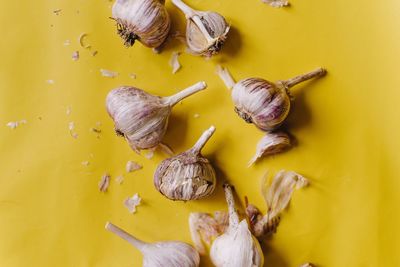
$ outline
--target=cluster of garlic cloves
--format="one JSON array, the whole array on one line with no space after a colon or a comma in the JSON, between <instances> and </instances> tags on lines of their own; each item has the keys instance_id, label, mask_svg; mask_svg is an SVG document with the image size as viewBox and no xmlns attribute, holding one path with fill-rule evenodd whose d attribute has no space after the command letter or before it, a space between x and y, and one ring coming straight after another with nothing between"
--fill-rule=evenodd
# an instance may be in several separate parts
<instances>
[{"instance_id":1,"label":"cluster of garlic cloves","mask_svg":"<svg viewBox=\"0 0 400 267\"><path fill-rule=\"evenodd\" d=\"M162 45L168 36L171 24L169 15L164 5L164 0L116 0L112 9L112 18L116 21L118 33L124 41L124 44L129 47L133 45L136 39L144 45L151 48L156 48Z\"/></svg>"},{"instance_id":2,"label":"cluster of garlic cloves","mask_svg":"<svg viewBox=\"0 0 400 267\"><path fill-rule=\"evenodd\" d=\"M154 185L158 191L171 200L179 200L184 201L201 199L212 194L215 188L216 182L216 176L215 171L208 159L202 156L201 151L204 146L211 137L215 131L215 127L213 126L206 130L192 148L176 156L167 159L161 162L154 175Z\"/></svg>"},{"instance_id":3,"label":"cluster of garlic cloves","mask_svg":"<svg viewBox=\"0 0 400 267\"><path fill-rule=\"evenodd\" d=\"M211 11L198 11L193 9L180 0L172 0L172 3L180 9L185 15L187 20L186 35L186 42L190 51L194 54L210 57L220 51L227 37L230 27L223 16L218 13Z\"/></svg>"},{"instance_id":4,"label":"cluster of garlic cloves","mask_svg":"<svg viewBox=\"0 0 400 267\"><path fill-rule=\"evenodd\" d=\"M256 267L263 266L264 259L262 251L259 243L249 230L247 221L245 220L239 221L239 217L236 211L232 189L229 185L224 185L224 188L228 205L229 217L229 225L225 233L215 239L211 247L210 254L211 259L214 265L218 267Z\"/></svg>"},{"instance_id":5,"label":"cluster of garlic cloves","mask_svg":"<svg viewBox=\"0 0 400 267\"><path fill-rule=\"evenodd\" d=\"M156 148L161 142L165 134L168 124L168 120L173 106L185 98L206 88L206 82L200 82L169 97L161 97L150 94L138 88L125 86L114 89L107 95L106 102L107 111L114 122L116 131L118 135L124 136L133 150L139 153L139 150Z\"/></svg>"},{"instance_id":6,"label":"cluster of garlic cloves","mask_svg":"<svg viewBox=\"0 0 400 267\"><path fill-rule=\"evenodd\" d=\"M200 257L198 252L193 247L186 243L178 241L169 241L153 243L147 243L140 240L109 222L107 222L105 228L109 231L113 233L127 241L136 248L143 254L143 267L198 267L200 262Z\"/></svg>"}]
</instances>

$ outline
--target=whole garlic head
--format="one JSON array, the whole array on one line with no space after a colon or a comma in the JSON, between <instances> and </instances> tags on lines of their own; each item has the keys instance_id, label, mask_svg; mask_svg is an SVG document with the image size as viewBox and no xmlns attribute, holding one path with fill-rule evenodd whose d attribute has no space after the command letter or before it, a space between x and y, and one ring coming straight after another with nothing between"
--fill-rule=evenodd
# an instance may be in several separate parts
<instances>
[{"instance_id":1,"label":"whole garlic head","mask_svg":"<svg viewBox=\"0 0 400 267\"><path fill-rule=\"evenodd\" d=\"M135 40L139 40L144 45L151 48L157 48L164 42L168 35L170 28L170 18L164 4L164 0L116 0L112 9L112 14L113 18L117 23L117 27L118 33L124 41L124 44L129 47L134 44Z\"/></svg>"},{"instance_id":2,"label":"whole garlic head","mask_svg":"<svg viewBox=\"0 0 400 267\"><path fill-rule=\"evenodd\" d=\"M157 190L171 200L180 200L184 201L201 199L212 194L215 188L216 180L216 176L215 171L208 159L201 155L201 150L214 133L215 127L213 126L206 130L194 146L190 149L174 157L169 158L161 162L154 175L154 184Z\"/></svg>"},{"instance_id":3,"label":"whole garlic head","mask_svg":"<svg viewBox=\"0 0 400 267\"><path fill-rule=\"evenodd\" d=\"M173 4L179 8L185 15L187 20L186 35L186 40L189 50L194 54L210 57L220 51L227 37L230 27L223 16L218 13L211 11L197 11L193 9L180 0L172 0Z\"/></svg>"},{"instance_id":4,"label":"whole garlic head","mask_svg":"<svg viewBox=\"0 0 400 267\"><path fill-rule=\"evenodd\" d=\"M195 267L199 266L200 260L199 253L191 246L183 242L175 241L148 243L139 240L125 231L109 222L107 222L105 228L109 231L117 235L127 241L139 250L143 255L143 267Z\"/></svg>"},{"instance_id":5,"label":"whole garlic head","mask_svg":"<svg viewBox=\"0 0 400 267\"><path fill-rule=\"evenodd\" d=\"M263 266L264 259L260 245L256 238L251 234L246 220L239 221L238 215L235 209L235 205L232 190L228 184L224 186L229 212L229 226L225 233L217 238L216 238L211 247L210 254L211 259L214 265L218 267L254 267Z\"/></svg>"},{"instance_id":6,"label":"whole garlic head","mask_svg":"<svg viewBox=\"0 0 400 267\"><path fill-rule=\"evenodd\" d=\"M235 107L235 112L244 120L248 123L252 123L260 129L264 131L271 131L277 129L284 121L287 117L289 113L291 105L291 101L289 91L290 88L300 83L313 78L322 76L326 74L326 70L321 68L315 70L306 74L301 75L285 81L278 81L274 83L260 78L247 78L236 83L226 68L219 67L217 71L219 75L229 89L232 89L232 97Z\"/></svg>"},{"instance_id":7,"label":"whole garlic head","mask_svg":"<svg viewBox=\"0 0 400 267\"><path fill-rule=\"evenodd\" d=\"M107 95L106 102L107 110L114 122L117 134L124 136L133 150L139 152L143 149L148 149L157 147L160 143L166 131L168 123L168 119L173 106L183 99L197 92L206 88L206 82L200 82L170 97L161 97L152 95L140 89L132 87L124 86L113 90Z\"/></svg>"}]
</instances>

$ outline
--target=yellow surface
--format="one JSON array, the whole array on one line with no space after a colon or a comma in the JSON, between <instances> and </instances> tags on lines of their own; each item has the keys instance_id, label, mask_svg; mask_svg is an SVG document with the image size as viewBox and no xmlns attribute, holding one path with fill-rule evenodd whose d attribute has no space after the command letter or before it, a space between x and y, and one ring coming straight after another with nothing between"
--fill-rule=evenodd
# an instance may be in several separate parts
<instances>
[{"instance_id":1,"label":"yellow surface","mask_svg":"<svg viewBox=\"0 0 400 267\"><path fill-rule=\"evenodd\" d=\"M296 192L290 208L284 215L277 233L266 248L266 266L295 267L308 260L324 267L400 266L399 249L399 170L400 127L398 115L399 83L398 65L400 40L400 2L393 0L384 1L292 1L292 8L274 9L256 0L247 1L199 0L187 2L196 8L215 10L225 15L234 28L222 53L209 61L187 54L181 55L182 69L173 76L168 62L173 50L185 50L178 41L170 42L162 54L156 55L138 43L126 50L116 33L114 23L109 19L111 2L106 0L32 1L5 1L0 10L1 39L0 46L0 164L1 168L0 201L0 266L140 266L142 259L139 252L103 228L108 219L146 241L174 239L190 242L187 220L189 212L226 209L221 186L210 199L187 203L173 202L164 198L153 188L152 175L157 165L165 156L159 153L151 160L136 155L123 140L114 134L112 120L107 116L104 105L105 97L109 90L122 84L133 85L159 95L169 95L199 80L208 81L208 89L186 100L175 108L165 140L175 151L180 152L192 145L202 131L212 124L216 124L217 132L204 151L219 169L219 183L226 179L235 185L240 199L246 195L261 208L265 208L259 187L260 179L266 171L273 173L283 168L300 172L312 180L312 188ZM293 92L297 99L288 124L289 131L298 139L298 146L287 153L263 161L248 170L246 166L262 133L236 116L228 92L215 74L215 66L219 63L227 65L236 79L259 76L273 80L287 78L322 65L329 70L329 76L319 81L296 87ZM113 179L123 173L128 159L143 163L144 169L136 173L125 175L125 182L119 186ZM122 201L137 192L143 197L143 203L134 215L129 214ZM114 176L107 194L99 193L97 184L104 171ZM184 16L167 1L175 29L184 30ZM87 41L98 54L94 57L76 42L82 31L89 34ZM117 71L120 75L114 79L101 77L99 68ZM5 126L6 122L25 119L29 122L13 130ZM74 121L79 138L73 140L68 131L69 121ZM98 120L102 123L100 137L89 131ZM71 60L71 53L79 49L81 57L76 63ZM206 258L202 258L202 266L212 266ZM67 105L72 107L71 116L66 115ZM128 77L131 72L137 75L136 81ZM55 9L62 9L60 16L52 13ZM62 45L66 39L72 40L70 46ZM91 161L88 167L80 165L85 160ZM52 85L45 83L49 78L56 82ZM192 117L197 112L201 118Z\"/></svg>"}]
</instances>

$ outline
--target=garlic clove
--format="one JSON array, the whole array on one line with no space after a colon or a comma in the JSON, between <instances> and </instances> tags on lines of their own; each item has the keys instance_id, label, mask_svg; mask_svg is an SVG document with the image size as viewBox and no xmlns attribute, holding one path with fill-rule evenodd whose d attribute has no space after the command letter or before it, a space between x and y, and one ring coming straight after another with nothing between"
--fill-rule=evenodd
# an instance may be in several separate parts
<instances>
[{"instance_id":1,"label":"garlic clove","mask_svg":"<svg viewBox=\"0 0 400 267\"><path fill-rule=\"evenodd\" d=\"M264 156L273 155L279 153L288 149L291 145L290 138L286 133L282 132L270 132L265 135L259 142L256 149L256 153L253 158L249 161L248 166L249 167L255 163L258 159Z\"/></svg>"},{"instance_id":2,"label":"garlic clove","mask_svg":"<svg viewBox=\"0 0 400 267\"><path fill-rule=\"evenodd\" d=\"M107 110L115 125L115 130L118 135L124 136L132 149L138 153L144 149L151 149L156 147L160 144L168 126L168 119L173 106L185 98L202 90L207 86L205 82L200 82L170 97L161 97L152 95L140 89L132 87L124 86L113 90L107 95L106 102Z\"/></svg>"},{"instance_id":3,"label":"garlic clove","mask_svg":"<svg viewBox=\"0 0 400 267\"><path fill-rule=\"evenodd\" d=\"M187 19L186 36L186 42L190 51L194 54L210 57L220 51L227 37L230 27L223 16L218 13L210 11L196 11L180 0L172 0L173 4L179 8L185 15Z\"/></svg>"},{"instance_id":4,"label":"garlic clove","mask_svg":"<svg viewBox=\"0 0 400 267\"><path fill-rule=\"evenodd\" d=\"M159 164L154 175L154 185L158 191L171 200L180 200L184 201L201 199L212 194L215 188L216 180L216 176L215 171L208 159L201 155L201 151L204 146L211 137L215 131L215 127L212 126L202 134L200 138L192 148L176 156L166 159Z\"/></svg>"},{"instance_id":5,"label":"garlic clove","mask_svg":"<svg viewBox=\"0 0 400 267\"><path fill-rule=\"evenodd\" d=\"M170 28L171 23L169 15L164 5L164 0L116 0L112 9L112 18L117 22L117 31L120 36L124 40L124 44L128 47L132 46L137 39L139 41L144 45L150 48L156 48L162 45L167 38Z\"/></svg>"},{"instance_id":6,"label":"garlic clove","mask_svg":"<svg viewBox=\"0 0 400 267\"><path fill-rule=\"evenodd\" d=\"M294 86L302 82L315 78L324 76L327 73L325 69L319 68L311 72L283 81L278 81L274 83L261 78L249 78L236 82L226 68L219 67L217 71L218 74L228 88L232 90L231 94L235 107L235 112L244 120L248 123L253 123L255 126L264 131L272 131L280 127L287 117L291 107L289 89Z\"/></svg>"},{"instance_id":7,"label":"garlic clove","mask_svg":"<svg viewBox=\"0 0 400 267\"><path fill-rule=\"evenodd\" d=\"M235 208L235 204L231 187L228 185L224 185L225 192L228 205L229 215L229 224L228 228L224 234L215 239L211 247L210 254L211 259L214 265L218 267L240 267L247 266L251 267L262 266L264 261L263 254L259 243L255 237L251 233L248 227L247 221L243 220L239 222L239 218Z\"/></svg>"},{"instance_id":8,"label":"garlic clove","mask_svg":"<svg viewBox=\"0 0 400 267\"><path fill-rule=\"evenodd\" d=\"M140 251L143 255L143 267L164 267L168 266L173 267L198 267L200 262L200 257L197 251L191 245L178 241L169 241L153 243L147 243L138 239L116 226L109 222L107 222L105 228L128 242Z\"/></svg>"}]
</instances>

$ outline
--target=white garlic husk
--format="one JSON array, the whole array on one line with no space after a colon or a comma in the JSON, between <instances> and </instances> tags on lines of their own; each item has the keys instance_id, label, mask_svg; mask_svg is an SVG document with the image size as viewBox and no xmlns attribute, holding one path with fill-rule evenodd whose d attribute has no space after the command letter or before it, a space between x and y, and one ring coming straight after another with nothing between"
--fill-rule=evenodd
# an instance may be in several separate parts
<instances>
[{"instance_id":1,"label":"white garlic husk","mask_svg":"<svg viewBox=\"0 0 400 267\"><path fill-rule=\"evenodd\" d=\"M178 241L169 241L153 243L149 243L141 241L125 231L109 222L107 222L105 228L109 231L113 233L127 241L136 248L143 254L143 267L195 267L199 266L200 260L199 253L190 245L186 243Z\"/></svg>"},{"instance_id":2,"label":"white garlic husk","mask_svg":"<svg viewBox=\"0 0 400 267\"><path fill-rule=\"evenodd\" d=\"M135 87L123 86L113 90L107 95L106 102L107 110L114 122L117 134L124 136L133 150L139 153L142 149L151 149L157 147L161 142L167 128L169 116L173 106L183 99L206 88L206 82L200 82L170 97L163 97L155 96Z\"/></svg>"},{"instance_id":3,"label":"white garlic husk","mask_svg":"<svg viewBox=\"0 0 400 267\"><path fill-rule=\"evenodd\" d=\"M212 126L204 132L200 138L192 148L176 156L167 159L161 162L154 175L154 184L157 190L169 199L185 201L201 199L206 197L212 194L215 188L216 182L216 176L215 171L208 159L202 156L201 151L205 144L211 137L215 131L215 127Z\"/></svg>"},{"instance_id":4,"label":"white garlic husk","mask_svg":"<svg viewBox=\"0 0 400 267\"><path fill-rule=\"evenodd\" d=\"M197 55L201 55L209 57L219 52L227 38L230 27L223 16L218 13L211 11L198 11L193 9L180 0L172 0L173 4L179 8L185 15L187 20L186 35L186 41L190 52Z\"/></svg>"},{"instance_id":5,"label":"white garlic husk","mask_svg":"<svg viewBox=\"0 0 400 267\"><path fill-rule=\"evenodd\" d=\"M253 123L255 126L264 131L272 131L278 128L284 122L288 115L291 107L291 102L289 89L298 84L313 78L324 76L326 73L326 69L319 68L311 72L286 80L278 81L274 83L260 78L250 78L244 79L236 83L226 68L218 67L217 72L228 88L232 90L232 97L235 107L235 112L244 120L248 123Z\"/></svg>"},{"instance_id":6,"label":"white garlic husk","mask_svg":"<svg viewBox=\"0 0 400 267\"><path fill-rule=\"evenodd\" d=\"M264 258L259 242L252 234L249 229L247 221L243 220L239 222L239 218L235 208L235 204L231 187L228 185L224 185L225 193L229 211L229 224L228 228L224 234L215 239L211 247L210 254L211 259L214 265L218 267L254 267L263 266Z\"/></svg>"},{"instance_id":7,"label":"white garlic husk","mask_svg":"<svg viewBox=\"0 0 400 267\"><path fill-rule=\"evenodd\" d=\"M256 148L256 152L252 159L249 161L248 166L250 166L254 164L258 159L264 156L274 155L286 150L291 147L290 137L284 132L269 132L259 141Z\"/></svg>"},{"instance_id":8,"label":"white garlic husk","mask_svg":"<svg viewBox=\"0 0 400 267\"><path fill-rule=\"evenodd\" d=\"M112 9L112 17L117 23L117 29L118 33L124 41L124 44L129 47L134 44L136 39L146 46L152 48L156 48L162 45L168 36L171 24L169 15L164 5L164 0L116 0Z\"/></svg>"}]
</instances>

